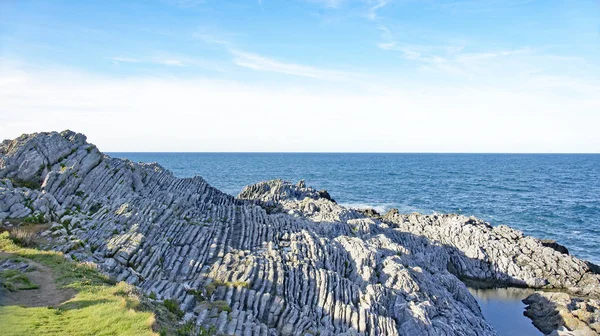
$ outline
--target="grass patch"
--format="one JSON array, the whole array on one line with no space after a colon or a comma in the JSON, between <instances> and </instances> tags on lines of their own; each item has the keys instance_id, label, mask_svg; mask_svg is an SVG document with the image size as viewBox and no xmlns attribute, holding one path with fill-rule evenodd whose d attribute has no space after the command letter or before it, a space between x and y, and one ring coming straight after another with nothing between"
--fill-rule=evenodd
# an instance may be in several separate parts
<instances>
[{"instance_id":1,"label":"grass patch","mask_svg":"<svg viewBox=\"0 0 600 336\"><path fill-rule=\"evenodd\" d=\"M36 224L42 224L46 222L46 221L43 214L39 213L37 215L33 215L33 214L22 219L22 221L25 223Z\"/></svg>"},{"instance_id":2,"label":"grass patch","mask_svg":"<svg viewBox=\"0 0 600 336\"><path fill-rule=\"evenodd\" d=\"M210 298L216 289L216 288L221 286L234 287L238 287L249 288L250 286L251 285L247 282L241 281L230 282L226 282L219 280L216 279L212 281L212 282L205 286L205 289L207 298Z\"/></svg>"},{"instance_id":3,"label":"grass patch","mask_svg":"<svg viewBox=\"0 0 600 336\"><path fill-rule=\"evenodd\" d=\"M35 289L39 288L36 284L31 281L26 275L19 271L15 270L5 270L0 272L0 282L4 288L11 291L24 290Z\"/></svg>"},{"instance_id":4,"label":"grass patch","mask_svg":"<svg viewBox=\"0 0 600 336\"><path fill-rule=\"evenodd\" d=\"M20 258L33 260L52 269L57 284L62 287L75 289L77 293L72 299L56 307L40 307L0 306L0 328L2 335L157 335L153 330L156 315L149 309L140 309L142 298L133 287L123 282L116 284L107 277L98 272L94 265L71 262L64 258L62 254L51 251L44 251L19 246L10 238L8 231L0 235L0 251L8 252ZM16 278L14 274L2 272L3 282L5 276L9 279L18 280L16 284L27 285L26 280Z\"/></svg>"},{"instance_id":5,"label":"grass patch","mask_svg":"<svg viewBox=\"0 0 600 336\"><path fill-rule=\"evenodd\" d=\"M100 203L95 203L90 207L89 212L90 215L94 215L96 213L102 208L102 204Z\"/></svg>"},{"instance_id":6,"label":"grass patch","mask_svg":"<svg viewBox=\"0 0 600 336\"><path fill-rule=\"evenodd\" d=\"M34 181L30 181L13 178L10 179L14 187L23 187L36 190L40 190L42 185L38 182Z\"/></svg>"},{"instance_id":7,"label":"grass patch","mask_svg":"<svg viewBox=\"0 0 600 336\"><path fill-rule=\"evenodd\" d=\"M163 302L164 306L168 309L167 310L179 318L182 318L185 314L180 310L179 305L177 301L173 299L165 299Z\"/></svg>"},{"instance_id":8,"label":"grass patch","mask_svg":"<svg viewBox=\"0 0 600 336\"><path fill-rule=\"evenodd\" d=\"M7 232L2 234L7 235L10 241L19 246L30 247L34 245L35 232L20 227L16 227Z\"/></svg>"},{"instance_id":9,"label":"grass patch","mask_svg":"<svg viewBox=\"0 0 600 336\"><path fill-rule=\"evenodd\" d=\"M231 308L226 301L211 301L213 302L208 302L206 303L209 308L210 306L210 309L215 308L220 312L222 311L231 312L232 310Z\"/></svg>"}]
</instances>

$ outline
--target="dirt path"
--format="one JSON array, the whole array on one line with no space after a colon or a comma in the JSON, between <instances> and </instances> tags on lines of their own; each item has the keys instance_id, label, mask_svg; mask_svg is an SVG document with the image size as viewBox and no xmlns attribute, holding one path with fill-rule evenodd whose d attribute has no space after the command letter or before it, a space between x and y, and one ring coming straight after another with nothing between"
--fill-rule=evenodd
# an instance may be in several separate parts
<instances>
[{"instance_id":1,"label":"dirt path","mask_svg":"<svg viewBox=\"0 0 600 336\"><path fill-rule=\"evenodd\" d=\"M57 288L55 282L55 278L50 268L31 260L19 257L25 260L35 270L23 273L34 283L40 287L38 289L10 291L4 289L0 289L0 305L5 306L16 305L28 307L35 307L56 306L72 298L76 294L76 290ZM0 252L0 258L5 258L15 256L9 253Z\"/></svg>"}]
</instances>

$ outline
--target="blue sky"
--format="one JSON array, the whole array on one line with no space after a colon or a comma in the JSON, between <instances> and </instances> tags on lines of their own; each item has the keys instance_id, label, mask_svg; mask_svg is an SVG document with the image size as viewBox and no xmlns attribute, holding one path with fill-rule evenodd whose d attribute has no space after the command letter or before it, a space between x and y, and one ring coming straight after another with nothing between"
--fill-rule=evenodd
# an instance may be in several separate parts
<instances>
[{"instance_id":1,"label":"blue sky","mask_svg":"<svg viewBox=\"0 0 600 336\"><path fill-rule=\"evenodd\" d=\"M104 150L267 151L599 152L600 138L596 126L600 121L600 1L481 0L477 1L391 0L203 1L191 0L157 1L0 1L0 102L1 138L13 137L24 132L70 128L85 133ZM199 134L190 124L200 124L207 129ZM270 130L262 133L244 131L250 127ZM272 137L284 128L287 134Z\"/></svg>"}]
</instances>

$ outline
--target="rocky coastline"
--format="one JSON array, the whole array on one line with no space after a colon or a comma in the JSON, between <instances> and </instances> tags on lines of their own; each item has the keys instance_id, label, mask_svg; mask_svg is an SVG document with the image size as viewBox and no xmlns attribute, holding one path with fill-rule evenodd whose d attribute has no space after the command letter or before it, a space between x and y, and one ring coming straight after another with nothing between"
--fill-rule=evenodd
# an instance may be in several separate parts
<instances>
[{"instance_id":1,"label":"rocky coastline","mask_svg":"<svg viewBox=\"0 0 600 336\"><path fill-rule=\"evenodd\" d=\"M495 335L463 281L475 281L492 286L511 286L532 288L539 291L527 298L527 315L543 333L562 335L595 335L600 333L600 276L597 266L572 256L561 245L527 236L507 226L493 226L476 218L459 215L401 214L394 210L384 214L341 206L325 191L317 191L301 182L294 184L279 180L267 181L248 186L235 198L212 187L201 177L179 178L155 163L136 163L104 155L81 134L66 131L29 134L0 143L0 219L51 224L43 234L52 249L62 251L67 258L94 263L115 279L126 281L157 300L175 299L185 313L183 320L192 321L199 327L212 327L220 334L253 335Z\"/></svg>"}]
</instances>

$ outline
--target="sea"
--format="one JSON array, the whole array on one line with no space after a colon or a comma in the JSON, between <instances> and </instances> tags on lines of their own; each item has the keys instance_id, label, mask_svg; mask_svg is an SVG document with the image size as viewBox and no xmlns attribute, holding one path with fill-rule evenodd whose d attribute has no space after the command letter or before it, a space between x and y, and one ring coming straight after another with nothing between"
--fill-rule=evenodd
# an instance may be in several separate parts
<instances>
[{"instance_id":1,"label":"sea","mask_svg":"<svg viewBox=\"0 0 600 336\"><path fill-rule=\"evenodd\" d=\"M339 204L360 208L371 207L382 213L394 207L405 213L457 213L481 218L495 225L505 224L538 238L555 240L568 248L571 254L595 263L600 263L600 154L422 154L346 153L108 153L114 157L123 158L138 162L157 162L179 177L201 176L214 186L232 195L236 195L247 185L261 181L279 178L293 182L304 179L306 184L318 189L326 189ZM500 335L542 335L523 314L524 304L520 301L529 294L522 291L498 290L487 291L473 290L487 320L496 328Z\"/></svg>"},{"instance_id":2,"label":"sea","mask_svg":"<svg viewBox=\"0 0 600 336\"><path fill-rule=\"evenodd\" d=\"M363 153L145 153L108 153L113 157L124 158L136 162L156 162L179 177L201 176L212 185L227 193L236 196L246 185L277 178L293 182L304 179L308 185L318 189L326 189L339 204L360 208L371 207L382 213L396 207L401 213L457 213L481 218L495 225L505 224L538 238L555 240L568 248L570 253L580 258L600 264L600 154L383 154Z\"/></svg>"}]
</instances>

